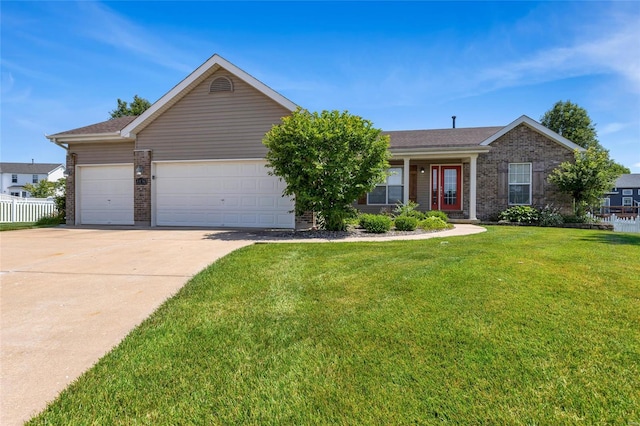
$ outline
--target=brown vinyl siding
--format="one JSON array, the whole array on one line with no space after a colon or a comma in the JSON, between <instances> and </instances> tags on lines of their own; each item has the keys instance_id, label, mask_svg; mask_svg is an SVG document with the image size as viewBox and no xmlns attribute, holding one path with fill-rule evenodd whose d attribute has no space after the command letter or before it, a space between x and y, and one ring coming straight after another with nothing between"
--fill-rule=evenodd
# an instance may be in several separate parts
<instances>
[{"instance_id":1,"label":"brown vinyl siding","mask_svg":"<svg viewBox=\"0 0 640 426\"><path fill-rule=\"evenodd\" d=\"M99 164L108 164L133 163L133 156L134 142L96 142L94 143L76 144L70 145L69 152L77 154L76 165Z\"/></svg>"},{"instance_id":2,"label":"brown vinyl siding","mask_svg":"<svg viewBox=\"0 0 640 426\"><path fill-rule=\"evenodd\" d=\"M137 135L137 149L151 149L155 161L178 160L263 158L267 151L262 142L263 135L275 124L280 123L281 118L290 114L288 110L225 70L221 69L205 80ZM233 83L234 92L222 92L210 93L209 88L212 81L219 76L227 76Z\"/></svg>"}]
</instances>

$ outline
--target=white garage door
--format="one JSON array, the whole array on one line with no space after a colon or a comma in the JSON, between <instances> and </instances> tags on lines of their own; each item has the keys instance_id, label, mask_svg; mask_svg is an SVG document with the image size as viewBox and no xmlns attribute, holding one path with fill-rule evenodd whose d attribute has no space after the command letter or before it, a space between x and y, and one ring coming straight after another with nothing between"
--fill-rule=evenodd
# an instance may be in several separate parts
<instances>
[{"instance_id":1,"label":"white garage door","mask_svg":"<svg viewBox=\"0 0 640 426\"><path fill-rule=\"evenodd\" d=\"M290 198L281 197L285 184L276 177L268 175L264 161L236 161L212 162L180 162L156 163L155 176L155 223L159 226L195 226L277 228L294 228L295 218L292 212L294 206Z\"/></svg>"},{"instance_id":2,"label":"white garage door","mask_svg":"<svg viewBox=\"0 0 640 426\"><path fill-rule=\"evenodd\" d=\"M77 224L86 224L134 225L134 210L133 206L134 192L133 165L110 165L108 166L82 166L78 168L78 177L77 185L79 185L79 203L77 209Z\"/></svg>"}]
</instances>

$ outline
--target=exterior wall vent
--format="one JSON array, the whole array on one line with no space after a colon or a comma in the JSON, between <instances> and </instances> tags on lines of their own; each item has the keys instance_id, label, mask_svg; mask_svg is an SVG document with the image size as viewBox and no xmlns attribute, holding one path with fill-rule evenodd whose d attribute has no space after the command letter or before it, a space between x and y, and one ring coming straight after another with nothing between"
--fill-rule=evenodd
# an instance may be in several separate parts
<instances>
[{"instance_id":1,"label":"exterior wall vent","mask_svg":"<svg viewBox=\"0 0 640 426\"><path fill-rule=\"evenodd\" d=\"M210 93L225 92L233 92L233 84L231 80L227 77L222 76L214 79L211 84L209 89Z\"/></svg>"}]
</instances>

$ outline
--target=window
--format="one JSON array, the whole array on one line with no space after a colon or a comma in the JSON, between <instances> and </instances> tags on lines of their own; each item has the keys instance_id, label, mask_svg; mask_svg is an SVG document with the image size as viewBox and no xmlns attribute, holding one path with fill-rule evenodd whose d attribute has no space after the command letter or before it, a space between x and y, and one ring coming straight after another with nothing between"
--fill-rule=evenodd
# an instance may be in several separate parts
<instances>
[{"instance_id":1,"label":"window","mask_svg":"<svg viewBox=\"0 0 640 426\"><path fill-rule=\"evenodd\" d=\"M20 197L20 192L10 192L10 195L16 197Z\"/></svg>"},{"instance_id":2,"label":"window","mask_svg":"<svg viewBox=\"0 0 640 426\"><path fill-rule=\"evenodd\" d=\"M11 182L13 183L17 183L18 182L18 178L17 174L12 174L11 178Z\"/></svg>"},{"instance_id":3,"label":"window","mask_svg":"<svg viewBox=\"0 0 640 426\"><path fill-rule=\"evenodd\" d=\"M36 174L32 175L32 182L33 184L37 184L38 182L38 176L39 175Z\"/></svg>"},{"instance_id":4,"label":"window","mask_svg":"<svg viewBox=\"0 0 640 426\"><path fill-rule=\"evenodd\" d=\"M403 194L404 190L403 181L403 167L391 167L389 170L389 175L384 183L376 186L373 191L368 194L368 204L376 204L381 205L401 203L403 202Z\"/></svg>"},{"instance_id":5,"label":"window","mask_svg":"<svg viewBox=\"0 0 640 426\"><path fill-rule=\"evenodd\" d=\"M510 205L531 205L531 163L510 163L508 174L509 188L508 201Z\"/></svg>"},{"instance_id":6,"label":"window","mask_svg":"<svg viewBox=\"0 0 640 426\"><path fill-rule=\"evenodd\" d=\"M633 194L633 190L631 189L623 189L622 191L622 195L625 196L632 196Z\"/></svg>"},{"instance_id":7,"label":"window","mask_svg":"<svg viewBox=\"0 0 640 426\"><path fill-rule=\"evenodd\" d=\"M631 197L623 197L622 200L622 206L626 207L628 206L632 206L633 200L633 198Z\"/></svg>"}]
</instances>

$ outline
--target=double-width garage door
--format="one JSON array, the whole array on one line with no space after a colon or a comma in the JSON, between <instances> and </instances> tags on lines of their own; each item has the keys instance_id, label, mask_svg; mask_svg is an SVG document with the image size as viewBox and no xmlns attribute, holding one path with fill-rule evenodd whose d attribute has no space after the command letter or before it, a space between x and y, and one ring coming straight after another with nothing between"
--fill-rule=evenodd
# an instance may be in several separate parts
<instances>
[{"instance_id":1,"label":"double-width garage door","mask_svg":"<svg viewBox=\"0 0 640 426\"><path fill-rule=\"evenodd\" d=\"M153 212L155 224L159 226L192 226L278 228L293 228L295 223L292 199L281 196L285 185L276 176L269 176L264 161L242 161L155 162L154 172L155 178L154 183Z\"/></svg>"}]
</instances>

